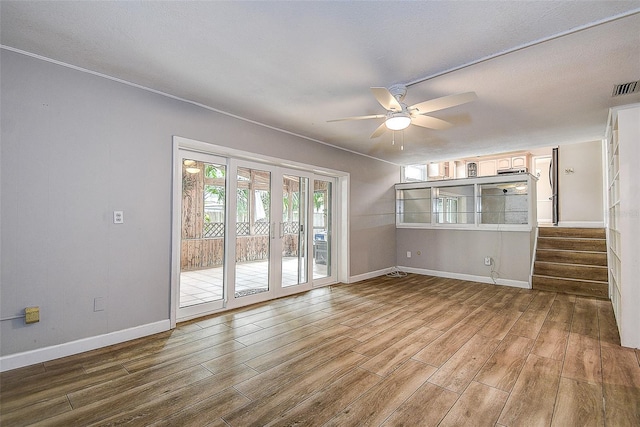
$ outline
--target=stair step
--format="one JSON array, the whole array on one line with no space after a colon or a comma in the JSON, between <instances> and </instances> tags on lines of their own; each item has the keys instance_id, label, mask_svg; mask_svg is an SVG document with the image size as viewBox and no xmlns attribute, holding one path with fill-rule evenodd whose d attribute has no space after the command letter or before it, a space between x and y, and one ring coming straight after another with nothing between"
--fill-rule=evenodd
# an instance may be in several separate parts
<instances>
[{"instance_id":1,"label":"stair step","mask_svg":"<svg viewBox=\"0 0 640 427\"><path fill-rule=\"evenodd\" d=\"M536 254L532 279L532 285L533 289L608 299L608 279L606 233L605 228L539 227Z\"/></svg>"},{"instance_id":2,"label":"stair step","mask_svg":"<svg viewBox=\"0 0 640 427\"><path fill-rule=\"evenodd\" d=\"M547 237L540 237L539 235L538 240L537 248L542 249L573 250L572 251L606 252L606 240L602 239L565 238Z\"/></svg>"},{"instance_id":3,"label":"stair step","mask_svg":"<svg viewBox=\"0 0 640 427\"><path fill-rule=\"evenodd\" d=\"M604 282L566 279L536 275L532 276L532 289L539 290L571 294L575 295L608 299L608 284Z\"/></svg>"},{"instance_id":4,"label":"stair step","mask_svg":"<svg viewBox=\"0 0 640 427\"><path fill-rule=\"evenodd\" d=\"M536 252L536 261L537 261L572 264L591 265L596 266L607 266L607 256L606 252L596 252L574 251L543 249L538 249Z\"/></svg>"},{"instance_id":5,"label":"stair step","mask_svg":"<svg viewBox=\"0 0 640 427\"><path fill-rule=\"evenodd\" d=\"M608 280L608 268L605 266L595 266L568 264L548 262L543 262L536 260L534 264L534 274L538 275L555 277L560 278L580 279L585 280L607 282Z\"/></svg>"},{"instance_id":6,"label":"stair step","mask_svg":"<svg viewBox=\"0 0 640 427\"><path fill-rule=\"evenodd\" d=\"M606 239L606 232L604 228L584 228L562 227L539 227L538 231L538 235L542 237L562 237L585 238Z\"/></svg>"}]
</instances>

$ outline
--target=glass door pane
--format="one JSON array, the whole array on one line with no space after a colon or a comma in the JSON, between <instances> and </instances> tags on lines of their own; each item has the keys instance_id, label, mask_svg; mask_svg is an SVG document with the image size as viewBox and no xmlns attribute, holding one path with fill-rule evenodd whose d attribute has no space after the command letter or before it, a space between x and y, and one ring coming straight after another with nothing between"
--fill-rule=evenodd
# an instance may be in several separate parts
<instances>
[{"instance_id":1,"label":"glass door pane","mask_svg":"<svg viewBox=\"0 0 640 427\"><path fill-rule=\"evenodd\" d=\"M238 167L237 172L236 236L235 259L235 297L240 298L269 291L269 268L271 221L270 217L271 199L271 172L245 167Z\"/></svg>"},{"instance_id":2,"label":"glass door pane","mask_svg":"<svg viewBox=\"0 0 640 427\"><path fill-rule=\"evenodd\" d=\"M316 179L314 182L313 207L313 279L318 279L330 276L332 275L331 266L332 226L332 182L323 180Z\"/></svg>"},{"instance_id":3,"label":"glass door pane","mask_svg":"<svg viewBox=\"0 0 640 427\"><path fill-rule=\"evenodd\" d=\"M223 284L224 274L226 165L210 162L194 156L192 157L182 157L181 176L182 181L181 204L179 303L179 310L189 308L190 314L208 311L222 305L225 293ZM217 303L214 308L211 303Z\"/></svg>"},{"instance_id":4,"label":"glass door pane","mask_svg":"<svg viewBox=\"0 0 640 427\"><path fill-rule=\"evenodd\" d=\"M307 210L308 178L290 175L284 175L282 193L282 222L280 226L280 237L282 241L282 275L281 282L283 288L308 282L307 275L308 258L307 253L307 234L306 230Z\"/></svg>"}]
</instances>

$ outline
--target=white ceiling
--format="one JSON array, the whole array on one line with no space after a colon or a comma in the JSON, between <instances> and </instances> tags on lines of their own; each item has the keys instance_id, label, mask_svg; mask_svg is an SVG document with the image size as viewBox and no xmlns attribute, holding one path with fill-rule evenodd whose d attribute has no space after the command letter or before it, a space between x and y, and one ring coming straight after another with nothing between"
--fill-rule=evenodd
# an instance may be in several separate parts
<instances>
[{"instance_id":1,"label":"white ceiling","mask_svg":"<svg viewBox=\"0 0 640 427\"><path fill-rule=\"evenodd\" d=\"M599 139L603 137L609 107L640 102L640 93L612 98L613 85L640 79L640 1L509 1L339 2L223 2L103 1L48 2L0 1L0 41L3 47L49 58L139 85L265 125L398 164L450 159ZM372 141L369 137L382 119L326 123L332 118L385 113L368 88L374 86L389 86L400 83L409 85L405 102L409 105L432 98L475 90L478 101L431 114L456 124L452 129L436 131L413 126L396 136L396 142L404 138L405 151L391 145L391 131Z\"/></svg>"}]
</instances>

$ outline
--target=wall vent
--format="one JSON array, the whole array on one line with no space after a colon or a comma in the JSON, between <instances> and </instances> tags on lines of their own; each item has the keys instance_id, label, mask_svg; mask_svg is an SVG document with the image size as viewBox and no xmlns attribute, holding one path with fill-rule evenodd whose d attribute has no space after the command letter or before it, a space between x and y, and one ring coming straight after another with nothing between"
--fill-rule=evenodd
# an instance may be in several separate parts
<instances>
[{"instance_id":1,"label":"wall vent","mask_svg":"<svg viewBox=\"0 0 640 427\"><path fill-rule=\"evenodd\" d=\"M639 81L635 81L622 84L615 85L613 91L612 95L613 97L617 96L630 94L640 92L640 79Z\"/></svg>"}]
</instances>

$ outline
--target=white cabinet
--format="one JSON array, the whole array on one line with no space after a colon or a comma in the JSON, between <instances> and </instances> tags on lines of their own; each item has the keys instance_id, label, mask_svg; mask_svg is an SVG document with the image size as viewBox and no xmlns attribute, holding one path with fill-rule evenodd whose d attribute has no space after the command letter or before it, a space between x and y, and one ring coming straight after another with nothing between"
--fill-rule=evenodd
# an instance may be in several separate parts
<instances>
[{"instance_id":1,"label":"white cabinet","mask_svg":"<svg viewBox=\"0 0 640 427\"><path fill-rule=\"evenodd\" d=\"M511 163L511 158L500 158L502 159L497 159L496 162L497 170L503 170L512 168Z\"/></svg>"},{"instance_id":2,"label":"white cabinet","mask_svg":"<svg viewBox=\"0 0 640 427\"><path fill-rule=\"evenodd\" d=\"M496 175L497 171L496 160L484 160L478 162L478 176L489 176Z\"/></svg>"},{"instance_id":3,"label":"white cabinet","mask_svg":"<svg viewBox=\"0 0 640 427\"><path fill-rule=\"evenodd\" d=\"M525 168L529 166L527 164L528 162L527 156L518 156L516 157L512 157L511 160L511 168L518 169Z\"/></svg>"},{"instance_id":4,"label":"white cabinet","mask_svg":"<svg viewBox=\"0 0 640 427\"><path fill-rule=\"evenodd\" d=\"M432 162L421 166L426 168L426 180L442 180L472 177L493 176L512 169L528 169L531 156L529 152L513 152L489 156L485 156L453 161ZM409 169L406 167L405 172Z\"/></svg>"},{"instance_id":5,"label":"white cabinet","mask_svg":"<svg viewBox=\"0 0 640 427\"><path fill-rule=\"evenodd\" d=\"M608 196L607 200L608 214L608 239L609 291L617 323L620 331L621 343L624 347L640 348L640 310L640 287L637 282L640 275L640 246L638 238L640 234L640 187L637 175L637 169L640 159L640 103L630 106L612 109L607 137L607 176Z\"/></svg>"},{"instance_id":6,"label":"white cabinet","mask_svg":"<svg viewBox=\"0 0 640 427\"><path fill-rule=\"evenodd\" d=\"M528 159L528 155L520 155L512 157L504 158L498 158L496 161L497 170L516 169L520 169L527 168Z\"/></svg>"}]
</instances>

